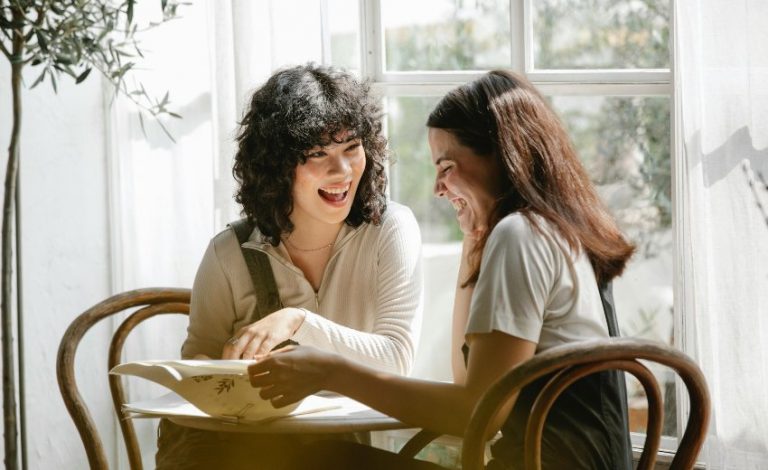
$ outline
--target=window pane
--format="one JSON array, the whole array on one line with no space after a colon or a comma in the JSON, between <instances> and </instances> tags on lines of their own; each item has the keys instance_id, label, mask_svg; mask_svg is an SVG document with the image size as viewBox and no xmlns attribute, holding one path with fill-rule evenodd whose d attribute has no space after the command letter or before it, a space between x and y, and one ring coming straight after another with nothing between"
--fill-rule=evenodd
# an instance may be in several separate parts
<instances>
[{"instance_id":1,"label":"window pane","mask_svg":"<svg viewBox=\"0 0 768 470\"><path fill-rule=\"evenodd\" d=\"M552 97L552 103L563 120L583 161L602 198L625 232L637 246L637 250L622 276L615 281L613 287L622 334L668 343L672 342L673 319L671 192L670 131L670 101L668 97L581 97ZM665 400L665 420L663 434L676 436L676 418L673 374L664 368L651 368L661 384ZM645 432L647 409L643 388L632 378L628 383L630 403L630 423L632 431Z\"/></svg>"},{"instance_id":2,"label":"window pane","mask_svg":"<svg viewBox=\"0 0 768 470\"><path fill-rule=\"evenodd\" d=\"M330 61L333 65L341 67L353 72L359 73L360 66L359 13L357 0L329 0L327 6L327 23L330 35Z\"/></svg>"},{"instance_id":3,"label":"window pane","mask_svg":"<svg viewBox=\"0 0 768 470\"><path fill-rule=\"evenodd\" d=\"M385 41L385 69L389 71L416 71L475 70L510 66L509 0L389 0L380 3Z\"/></svg>"},{"instance_id":4,"label":"window pane","mask_svg":"<svg viewBox=\"0 0 768 470\"><path fill-rule=\"evenodd\" d=\"M388 133L393 163L390 169L390 188L392 200L408 205L413 211L420 225L423 242L430 243L452 241L459 241L463 238L456 222L455 211L447 201L435 198L432 192L435 174L427 141L426 119L428 115L437 103L440 97L398 97L387 99Z\"/></svg>"},{"instance_id":5,"label":"window pane","mask_svg":"<svg viewBox=\"0 0 768 470\"><path fill-rule=\"evenodd\" d=\"M606 69L669 68L669 0L638 0L630 2L622 0L598 0L587 2L580 0L539 0L532 2L533 40L534 63L536 69L575 69L602 68Z\"/></svg>"}]
</instances>

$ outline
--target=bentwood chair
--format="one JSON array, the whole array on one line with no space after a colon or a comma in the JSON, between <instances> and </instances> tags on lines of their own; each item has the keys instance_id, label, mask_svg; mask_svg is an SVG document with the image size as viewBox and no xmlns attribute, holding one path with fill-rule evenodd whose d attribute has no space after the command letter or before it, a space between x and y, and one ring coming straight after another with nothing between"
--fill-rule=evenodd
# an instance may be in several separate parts
<instances>
[{"instance_id":1,"label":"bentwood chair","mask_svg":"<svg viewBox=\"0 0 768 470\"><path fill-rule=\"evenodd\" d=\"M120 364L123 346L127 337L136 326L146 319L163 314L189 314L190 290L179 288L145 288L118 294L98 303L81 314L70 324L60 343L57 358L57 376L60 390L66 406L76 426L84 445L91 470L108 470L108 463L103 444L88 408L79 392L75 377L75 358L78 346L86 333L92 326L104 319L128 310L134 309L115 331L110 344L108 362L108 369ZM127 451L130 467L135 470L142 470L140 450L132 420L127 418L122 411L121 407L125 400L121 377L110 375L108 379L114 407L118 417Z\"/></svg>"},{"instance_id":2,"label":"bentwood chair","mask_svg":"<svg viewBox=\"0 0 768 470\"><path fill-rule=\"evenodd\" d=\"M541 470L541 441L547 414L558 396L577 380L591 374L607 370L623 370L635 376L644 388L648 403L648 416L646 440L637 466L638 470L653 469L659 448L663 421L663 409L659 384L648 368L639 361L654 362L672 369L679 375L686 387L690 398L690 412L685 430L669 468L673 470L687 470L693 467L706 435L710 411L710 399L705 379L699 367L687 356L674 348L660 343L630 338L613 338L563 345L543 352L511 370L485 392L474 411L464 437L462 452L462 469L467 470L482 470L484 466L486 440L493 418L510 396L520 391L524 386L550 373L552 377L541 390L531 409L526 426L524 464L525 470ZM439 434L424 430L413 437L399 453L413 456Z\"/></svg>"}]
</instances>

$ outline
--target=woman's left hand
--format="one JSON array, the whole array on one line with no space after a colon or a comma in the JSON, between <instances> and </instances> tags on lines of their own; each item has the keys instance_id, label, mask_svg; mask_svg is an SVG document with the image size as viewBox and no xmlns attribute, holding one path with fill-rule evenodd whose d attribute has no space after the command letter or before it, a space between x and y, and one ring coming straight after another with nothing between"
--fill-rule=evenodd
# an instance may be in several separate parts
<instances>
[{"instance_id":1,"label":"woman's left hand","mask_svg":"<svg viewBox=\"0 0 768 470\"><path fill-rule=\"evenodd\" d=\"M328 390L343 365L343 358L337 354L329 353L309 346L289 346L279 350L269 353L247 368L251 386L261 388L259 393L262 398L268 400L277 408L289 405L321 390Z\"/></svg>"}]
</instances>

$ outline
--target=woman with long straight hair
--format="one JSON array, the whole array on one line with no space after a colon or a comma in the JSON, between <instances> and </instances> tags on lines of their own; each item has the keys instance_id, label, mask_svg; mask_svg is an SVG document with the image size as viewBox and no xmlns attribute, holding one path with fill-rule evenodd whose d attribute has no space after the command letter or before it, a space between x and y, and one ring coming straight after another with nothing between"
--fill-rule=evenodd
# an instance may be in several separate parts
<instances>
[{"instance_id":1,"label":"woman with long straight hair","mask_svg":"<svg viewBox=\"0 0 768 470\"><path fill-rule=\"evenodd\" d=\"M506 372L542 351L561 344L618 335L609 282L621 273L635 248L624 237L598 197L558 117L535 88L522 77L506 71L493 71L446 94L426 121L432 160L436 170L435 195L451 201L464 237L453 316L452 360L454 383L438 383L386 374L340 356L302 347L289 347L266 355L248 369L253 385L276 406L283 406L322 389L342 393L409 424L426 429L461 436L481 395ZM566 390L549 413L541 445L544 469L632 469L623 374L610 371L585 377ZM434 468L438 466L350 443L328 442L310 445L287 468ZM542 382L531 383L499 414L493 430L502 430L502 436L493 446L490 468L521 468L523 461L523 433L528 410Z\"/></svg>"}]
</instances>

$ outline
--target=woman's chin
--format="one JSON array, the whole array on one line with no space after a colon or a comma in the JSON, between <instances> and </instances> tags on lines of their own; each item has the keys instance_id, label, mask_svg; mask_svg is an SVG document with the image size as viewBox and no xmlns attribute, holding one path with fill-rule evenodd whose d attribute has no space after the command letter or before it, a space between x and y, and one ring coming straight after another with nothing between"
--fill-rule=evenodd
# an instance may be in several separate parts
<instances>
[{"instance_id":1,"label":"woman's chin","mask_svg":"<svg viewBox=\"0 0 768 470\"><path fill-rule=\"evenodd\" d=\"M470 220L462 219L461 218L457 221L459 222L459 227L464 236L479 239L485 234L487 230L486 226L474 223L474 219Z\"/></svg>"},{"instance_id":2,"label":"woman's chin","mask_svg":"<svg viewBox=\"0 0 768 470\"><path fill-rule=\"evenodd\" d=\"M473 236L476 228L475 224L468 220L460 218L458 220L460 231L466 236Z\"/></svg>"}]
</instances>

